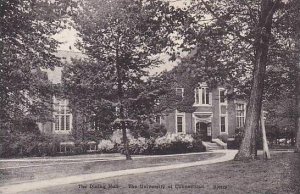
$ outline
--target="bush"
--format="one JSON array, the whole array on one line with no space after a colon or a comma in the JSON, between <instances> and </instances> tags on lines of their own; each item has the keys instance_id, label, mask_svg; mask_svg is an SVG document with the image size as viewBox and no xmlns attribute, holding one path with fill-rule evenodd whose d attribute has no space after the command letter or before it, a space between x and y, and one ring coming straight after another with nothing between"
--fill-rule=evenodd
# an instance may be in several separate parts
<instances>
[{"instance_id":1,"label":"bush","mask_svg":"<svg viewBox=\"0 0 300 194\"><path fill-rule=\"evenodd\" d=\"M168 154L183 153L199 151L205 151L205 147L203 146L202 142L199 138L195 139L192 135L186 134L187 135L181 134L168 134L164 136L156 139L154 143L154 145L152 153L157 154Z\"/></svg>"},{"instance_id":2,"label":"bush","mask_svg":"<svg viewBox=\"0 0 300 194\"><path fill-rule=\"evenodd\" d=\"M221 134L218 136L218 140L219 138L222 142L227 143L228 138L228 134Z\"/></svg>"},{"instance_id":3,"label":"bush","mask_svg":"<svg viewBox=\"0 0 300 194\"><path fill-rule=\"evenodd\" d=\"M198 151L202 152L206 151L206 147L203 145L201 135L198 133L194 133L192 136L194 140L193 143L193 151Z\"/></svg>"},{"instance_id":4,"label":"bush","mask_svg":"<svg viewBox=\"0 0 300 194\"><path fill-rule=\"evenodd\" d=\"M167 134L161 137L147 139L142 137L136 138L132 138L134 137L128 134L129 146L129 150L130 154L139 155L144 154L142 155L159 154L175 154L179 153L198 152L205 151L205 148L202 143L202 140L196 136L180 134ZM115 132L111 139L113 140L102 140L98 147L101 152L110 152L117 151L124 154L124 146L120 138L120 132Z\"/></svg>"},{"instance_id":5,"label":"bush","mask_svg":"<svg viewBox=\"0 0 300 194\"><path fill-rule=\"evenodd\" d=\"M161 124L156 123L152 124L151 124L144 122L133 127L131 131L133 136L136 138L141 137L147 138L147 139L160 137L165 135L167 132L167 130L165 126Z\"/></svg>"},{"instance_id":6,"label":"bush","mask_svg":"<svg viewBox=\"0 0 300 194\"><path fill-rule=\"evenodd\" d=\"M237 143L237 141L235 139L231 138L229 140L228 138L227 145L227 149L239 149L240 145L241 144Z\"/></svg>"},{"instance_id":7,"label":"bush","mask_svg":"<svg viewBox=\"0 0 300 194\"><path fill-rule=\"evenodd\" d=\"M98 152L105 153L112 153L117 151L116 148L116 143L112 142L114 141L108 140L101 140L99 144L98 145Z\"/></svg>"},{"instance_id":8,"label":"bush","mask_svg":"<svg viewBox=\"0 0 300 194\"><path fill-rule=\"evenodd\" d=\"M149 129L149 136L153 138L156 138L161 137L165 135L166 135L167 131L166 127L164 125L155 123L156 124L151 125Z\"/></svg>"},{"instance_id":9,"label":"bush","mask_svg":"<svg viewBox=\"0 0 300 194\"><path fill-rule=\"evenodd\" d=\"M235 131L235 135L233 136L234 140L231 140L227 142L227 148L230 149L239 149L241 144L244 137L244 128L237 128ZM262 149L262 135L260 130L261 129L257 130L256 143L257 149Z\"/></svg>"},{"instance_id":10,"label":"bush","mask_svg":"<svg viewBox=\"0 0 300 194\"><path fill-rule=\"evenodd\" d=\"M52 135L30 133L16 132L10 133L2 131L0 139L0 157L46 156L67 155L87 153L88 147L89 146L88 142L84 142L78 141L73 144L61 144L62 142L71 141L69 137L64 137ZM205 148L202 144L201 138L192 135L168 134L164 136L155 138L142 138L144 137L135 138L127 131L127 135L129 142L129 150L131 154L168 154L183 153L199 151L205 151ZM110 140L101 140L98 145L98 152L107 153L124 152L124 147L122 141L122 134L121 130L116 130L113 134ZM60 152L60 148L67 148L65 153Z\"/></svg>"},{"instance_id":11,"label":"bush","mask_svg":"<svg viewBox=\"0 0 300 194\"><path fill-rule=\"evenodd\" d=\"M35 156L54 156L59 154L59 150L60 142L67 141L67 138L53 135L48 135L40 133L26 132L15 131L9 132L1 131L0 138L0 157L12 157Z\"/></svg>"}]
</instances>

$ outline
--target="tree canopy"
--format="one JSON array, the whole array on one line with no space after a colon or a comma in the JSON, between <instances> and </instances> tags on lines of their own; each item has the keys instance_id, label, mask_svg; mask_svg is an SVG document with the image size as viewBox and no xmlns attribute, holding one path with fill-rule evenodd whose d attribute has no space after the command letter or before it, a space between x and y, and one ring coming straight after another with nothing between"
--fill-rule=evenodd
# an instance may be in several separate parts
<instances>
[{"instance_id":1,"label":"tree canopy","mask_svg":"<svg viewBox=\"0 0 300 194\"><path fill-rule=\"evenodd\" d=\"M295 42L293 38L295 33L295 15L299 10L296 5L297 1L266 0L244 1L231 0L227 1L208 0L194 0L189 9L198 22L191 27L184 43L195 46L192 54L185 65L187 70L195 77L204 78L212 87L221 84L227 84L239 89L235 92L244 96L249 101L246 121L246 131L245 140L241 147L240 158L253 158L256 152L255 139L256 132L255 131L258 126L262 102L263 98L268 100L280 97L281 94L289 92L291 95L295 95L297 71L295 71L297 59L295 53Z\"/></svg>"},{"instance_id":2,"label":"tree canopy","mask_svg":"<svg viewBox=\"0 0 300 194\"><path fill-rule=\"evenodd\" d=\"M51 98L51 93L49 93L50 84L45 73L40 70L43 68L52 68L60 65L59 59L54 56L59 42L55 40L51 37L65 27L64 18L75 4L70 0L66 1L50 0L1 0L0 3L0 91L0 118L1 128L6 127L10 124L22 119L24 116L29 115L41 116L45 110L45 102Z\"/></svg>"},{"instance_id":3,"label":"tree canopy","mask_svg":"<svg viewBox=\"0 0 300 194\"><path fill-rule=\"evenodd\" d=\"M132 109L137 106L141 107L145 105L141 99L153 99L154 92L144 93L143 88L147 87L146 80L149 68L156 66L161 62L157 56L163 52L171 52L173 47L177 44L175 31L183 28L183 21L185 21L185 13L180 9L175 9L166 2L158 0L148 0L144 1L134 0L114 0L116 1L105 0L100 2L96 0L84 1L79 2L79 8L76 14L73 15L74 27L79 33L81 40L77 45L87 56L86 60L66 69L65 82L73 86L74 89L83 88L87 91L95 91L92 98L93 104L96 100L99 104L108 103L119 108L118 120L121 121L123 132L124 143L126 144L125 120L132 119L131 116L137 116ZM83 93L83 98L89 99L91 94Z\"/></svg>"}]
</instances>

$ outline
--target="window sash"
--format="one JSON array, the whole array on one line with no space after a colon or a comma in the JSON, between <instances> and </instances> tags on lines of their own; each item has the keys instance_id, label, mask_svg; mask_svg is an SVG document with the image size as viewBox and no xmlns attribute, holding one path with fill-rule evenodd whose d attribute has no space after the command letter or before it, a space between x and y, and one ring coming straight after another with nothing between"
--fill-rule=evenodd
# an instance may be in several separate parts
<instances>
[{"instance_id":1,"label":"window sash","mask_svg":"<svg viewBox=\"0 0 300 194\"><path fill-rule=\"evenodd\" d=\"M197 87L195 90L195 104L200 104L200 99L199 90Z\"/></svg>"},{"instance_id":2,"label":"window sash","mask_svg":"<svg viewBox=\"0 0 300 194\"><path fill-rule=\"evenodd\" d=\"M200 88L196 88L195 91L195 105L210 105L211 103L211 94L208 89L207 87L202 87Z\"/></svg>"},{"instance_id":3,"label":"window sash","mask_svg":"<svg viewBox=\"0 0 300 194\"><path fill-rule=\"evenodd\" d=\"M67 104L67 100L58 101L57 99L54 99L54 112L55 110L54 117L54 121L55 119L54 126L54 130L57 131L67 131L71 130L71 112Z\"/></svg>"},{"instance_id":4,"label":"window sash","mask_svg":"<svg viewBox=\"0 0 300 194\"><path fill-rule=\"evenodd\" d=\"M202 94L202 100L201 104L208 104L206 105L210 104L210 95L208 89L208 88L203 87L201 88Z\"/></svg>"},{"instance_id":5,"label":"window sash","mask_svg":"<svg viewBox=\"0 0 300 194\"><path fill-rule=\"evenodd\" d=\"M59 126L60 120L59 122L60 118L58 115L55 115L55 127L54 127L57 132L59 130Z\"/></svg>"},{"instance_id":6,"label":"window sash","mask_svg":"<svg viewBox=\"0 0 300 194\"><path fill-rule=\"evenodd\" d=\"M237 126L238 128L243 127L244 127L245 123L245 104L236 104L236 112Z\"/></svg>"},{"instance_id":7,"label":"window sash","mask_svg":"<svg viewBox=\"0 0 300 194\"><path fill-rule=\"evenodd\" d=\"M183 116L177 116L177 132L179 133L183 132Z\"/></svg>"},{"instance_id":8,"label":"window sash","mask_svg":"<svg viewBox=\"0 0 300 194\"><path fill-rule=\"evenodd\" d=\"M69 114L66 115L58 114L53 117L55 117L55 121L54 126L55 131L67 131L71 130L71 115Z\"/></svg>"},{"instance_id":9,"label":"window sash","mask_svg":"<svg viewBox=\"0 0 300 194\"><path fill-rule=\"evenodd\" d=\"M183 97L184 95L184 88L176 88L176 96L178 96Z\"/></svg>"},{"instance_id":10,"label":"window sash","mask_svg":"<svg viewBox=\"0 0 300 194\"><path fill-rule=\"evenodd\" d=\"M225 90L220 90L220 103L225 103Z\"/></svg>"},{"instance_id":11,"label":"window sash","mask_svg":"<svg viewBox=\"0 0 300 194\"><path fill-rule=\"evenodd\" d=\"M221 119L221 132L226 132L226 117L222 116Z\"/></svg>"}]
</instances>

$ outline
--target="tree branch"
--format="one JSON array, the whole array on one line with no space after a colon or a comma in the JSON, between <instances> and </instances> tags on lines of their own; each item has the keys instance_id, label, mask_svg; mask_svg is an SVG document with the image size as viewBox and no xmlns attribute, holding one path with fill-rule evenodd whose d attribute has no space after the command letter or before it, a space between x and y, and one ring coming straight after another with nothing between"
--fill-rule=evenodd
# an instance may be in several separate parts
<instances>
[{"instance_id":1,"label":"tree branch","mask_svg":"<svg viewBox=\"0 0 300 194\"><path fill-rule=\"evenodd\" d=\"M216 14L204 0L201 0L201 1L204 5L205 7L212 15L214 17L226 27L227 27L228 30L234 33L234 35L235 35L242 40L243 40L248 43L250 44L254 44L252 43L254 42L249 39L243 36L232 27L233 26L228 25L226 21L225 21Z\"/></svg>"}]
</instances>

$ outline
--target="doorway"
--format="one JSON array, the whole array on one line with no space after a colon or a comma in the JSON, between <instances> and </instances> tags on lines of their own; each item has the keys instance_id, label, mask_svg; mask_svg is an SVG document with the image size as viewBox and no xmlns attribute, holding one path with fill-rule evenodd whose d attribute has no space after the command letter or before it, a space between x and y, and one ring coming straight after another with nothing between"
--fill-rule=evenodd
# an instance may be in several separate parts
<instances>
[{"instance_id":1,"label":"doorway","mask_svg":"<svg viewBox=\"0 0 300 194\"><path fill-rule=\"evenodd\" d=\"M211 141L212 139L211 127L211 123L199 122L197 122L196 125L196 133L199 134L203 141Z\"/></svg>"}]
</instances>

